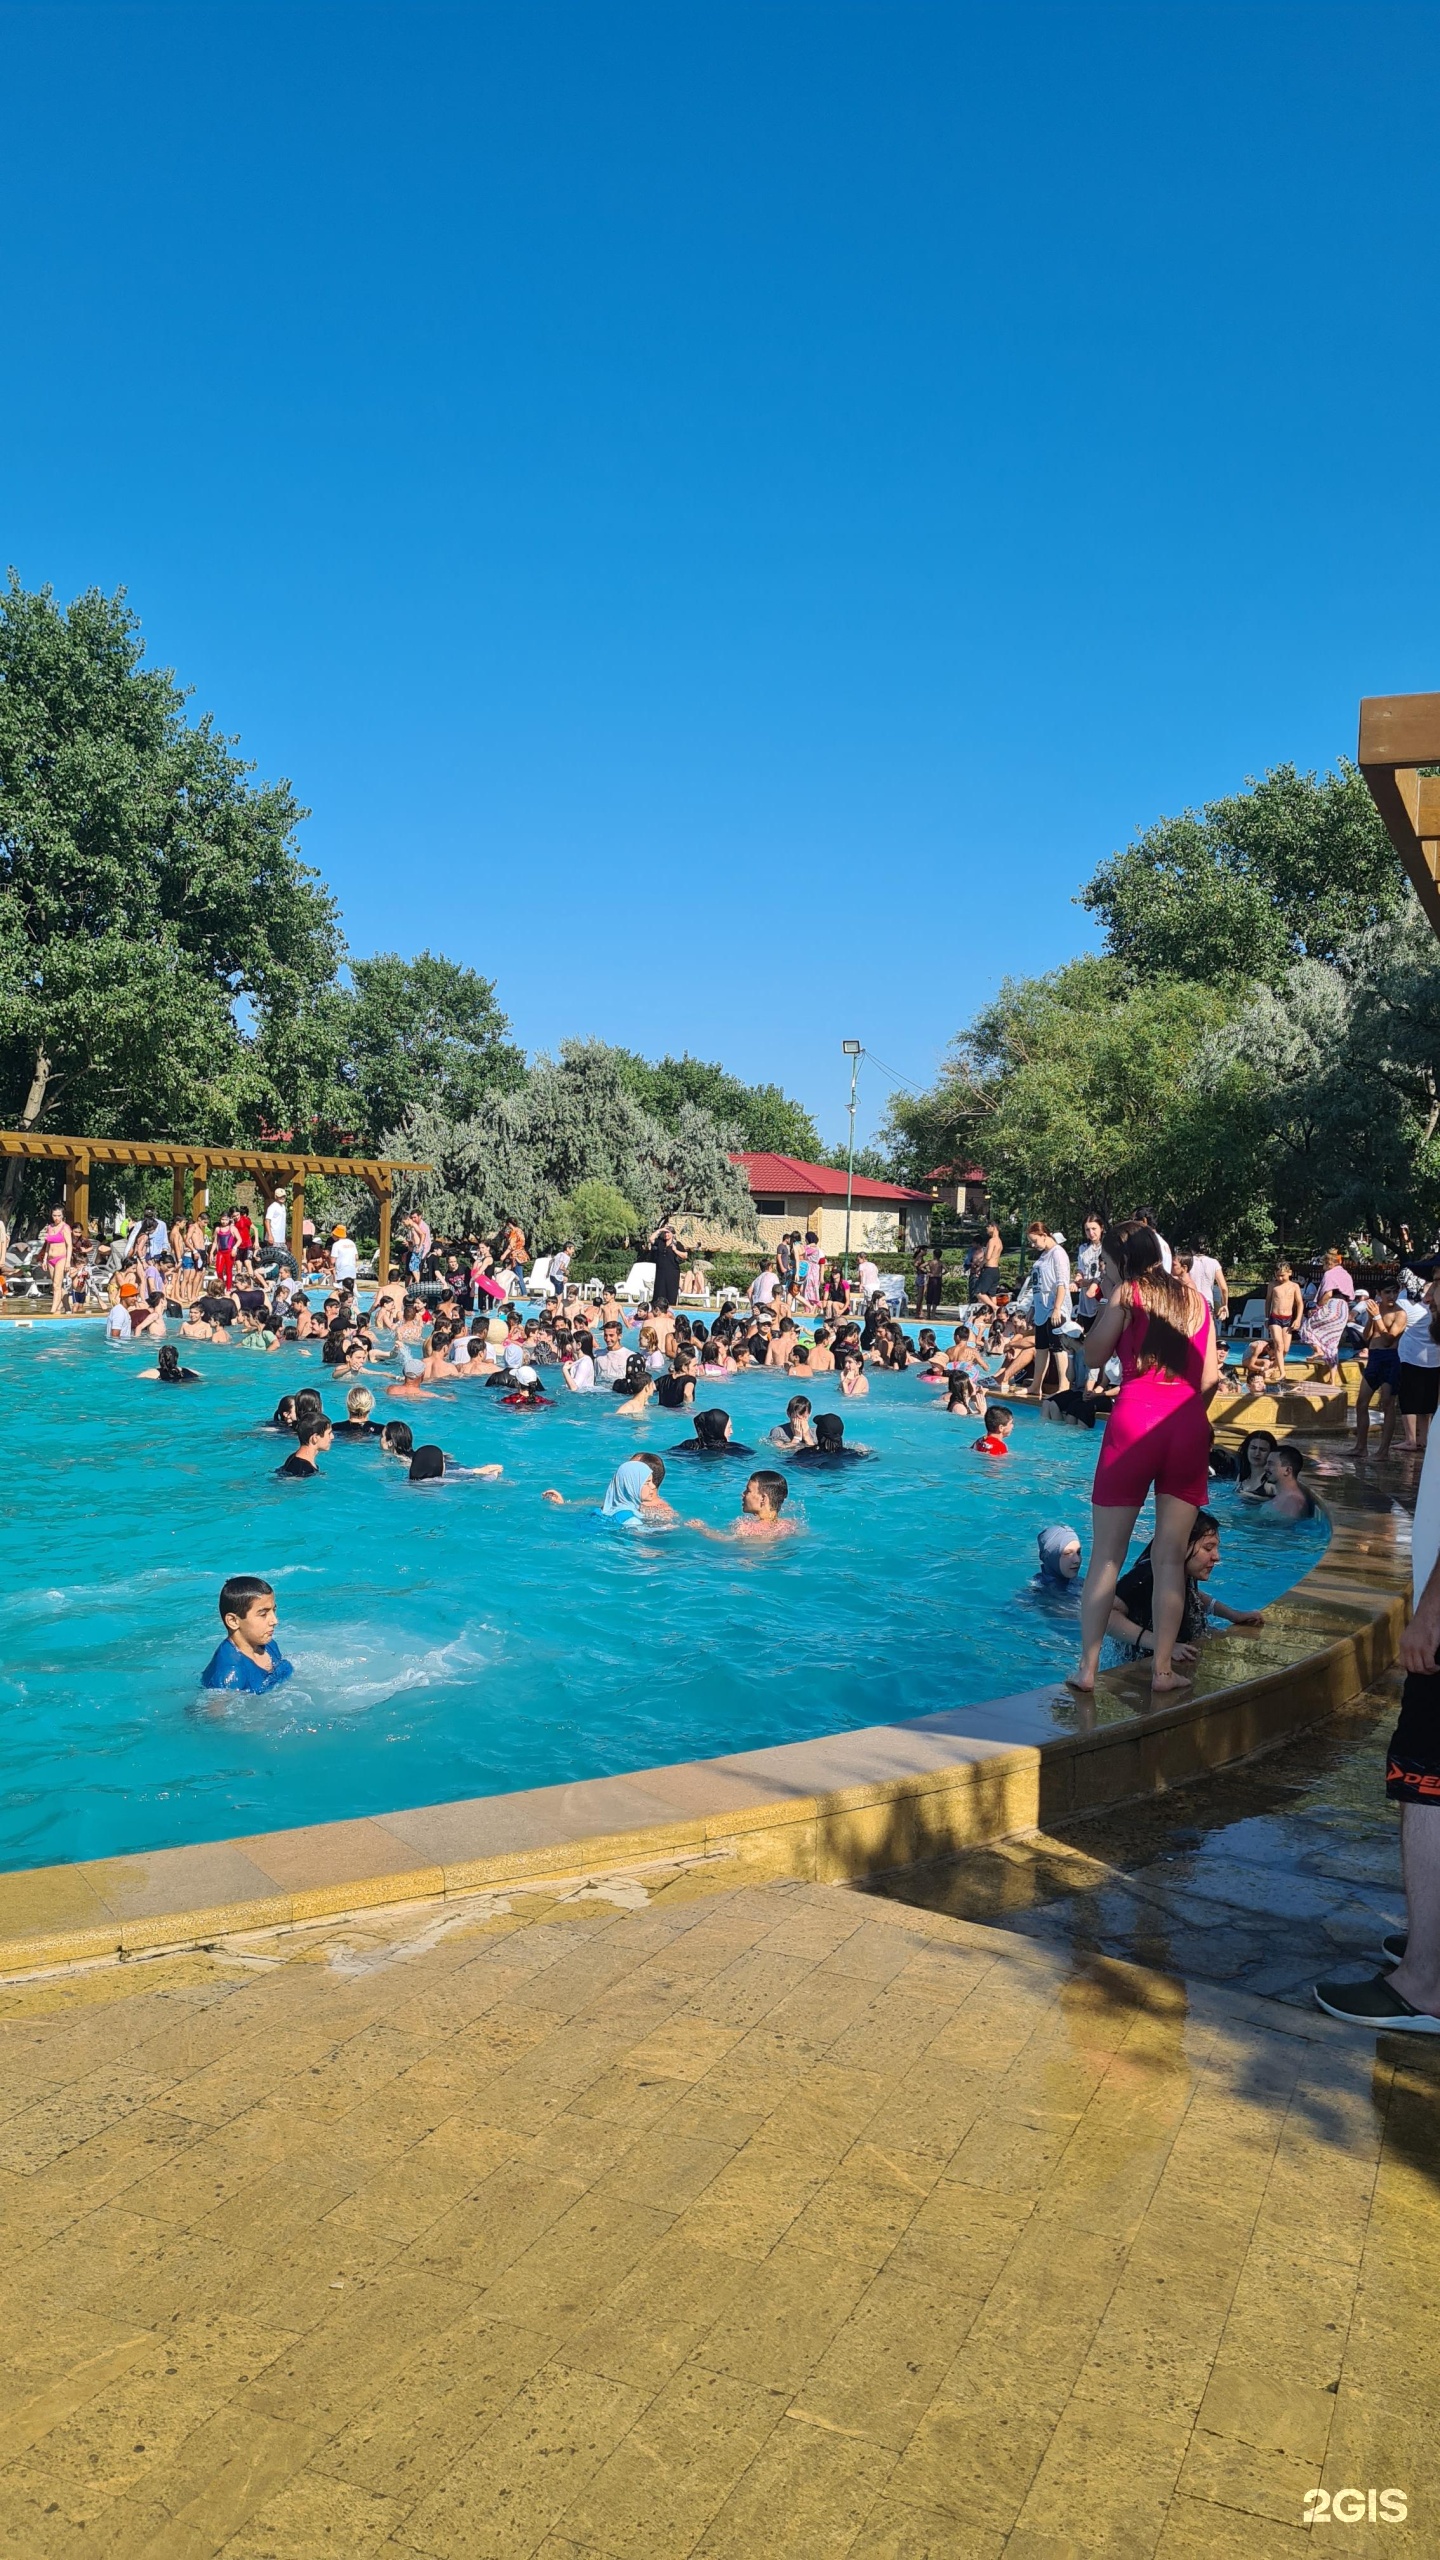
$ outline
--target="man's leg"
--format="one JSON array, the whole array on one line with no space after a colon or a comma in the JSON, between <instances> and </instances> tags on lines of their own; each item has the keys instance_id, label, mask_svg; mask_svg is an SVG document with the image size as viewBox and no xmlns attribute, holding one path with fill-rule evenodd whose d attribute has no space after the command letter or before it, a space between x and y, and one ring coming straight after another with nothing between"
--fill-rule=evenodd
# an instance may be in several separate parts
<instances>
[{"instance_id":1,"label":"man's leg","mask_svg":"<svg viewBox=\"0 0 1440 2560\"><path fill-rule=\"evenodd\" d=\"M1402 1813L1402 1853L1407 1910L1407 1946L1403 1962L1389 1975L1390 1986L1414 2007L1440 2014L1440 1800L1433 1802L1405 1801Z\"/></svg>"},{"instance_id":2,"label":"man's leg","mask_svg":"<svg viewBox=\"0 0 1440 2560\"><path fill-rule=\"evenodd\" d=\"M1398 1720L1387 1750L1386 1796L1402 1808L1402 1849L1407 1910L1406 1948L1401 1963L1362 1982L1328 1980L1315 1985L1316 2002L1333 2016L1361 2027L1440 2035L1440 1671L1407 1669ZM1414 1651L1414 1630L1423 1622L1424 1597L1404 1641Z\"/></svg>"}]
</instances>

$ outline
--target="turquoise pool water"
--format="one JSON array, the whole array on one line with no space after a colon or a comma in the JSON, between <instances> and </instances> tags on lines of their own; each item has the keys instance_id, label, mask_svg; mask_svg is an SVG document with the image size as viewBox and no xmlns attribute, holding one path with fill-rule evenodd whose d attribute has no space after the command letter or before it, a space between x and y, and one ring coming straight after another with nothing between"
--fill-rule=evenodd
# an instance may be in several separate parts
<instances>
[{"instance_id":1,"label":"turquoise pool water","mask_svg":"<svg viewBox=\"0 0 1440 2560\"><path fill-rule=\"evenodd\" d=\"M465 1462L502 1461L503 1480L416 1486L372 1444L335 1445L314 1484L275 1479L288 1443L258 1427L284 1390L324 1382L317 1353L293 1349L269 1357L191 1346L202 1385L174 1391L140 1379L154 1349L106 1346L97 1327L3 1327L0 1341L9 1462L0 1504L0 1867L29 1866L264 1830L729 1752L977 1702L1057 1679L1072 1662L1076 1627L1030 1591L1037 1529L1064 1520L1085 1534L1097 1439L1019 1412L1009 1461L973 1456L974 1423L950 1417L916 1375L875 1378L870 1398L845 1405L847 1434L875 1450L873 1461L824 1478L794 1474L791 1504L804 1534L767 1551L735 1549L682 1532L641 1536L539 1500L544 1485L596 1502L613 1468L639 1445L672 1449L689 1421L652 1408L638 1434L607 1395L567 1398L546 1414L507 1413L479 1383L423 1404L378 1402ZM294 1681L264 1699L216 1700L196 1680L220 1633L214 1602L224 1576L257 1571L275 1582ZM1288 1586L1319 1551L1323 1528L1282 1528L1219 1490L1225 1553L1212 1590L1235 1605L1259 1605ZM719 1525L735 1515L747 1466L678 1459L665 1487L687 1515ZM737 1437L755 1443L784 1413L786 1382L761 1375L707 1384L701 1402L728 1406Z\"/></svg>"}]
</instances>

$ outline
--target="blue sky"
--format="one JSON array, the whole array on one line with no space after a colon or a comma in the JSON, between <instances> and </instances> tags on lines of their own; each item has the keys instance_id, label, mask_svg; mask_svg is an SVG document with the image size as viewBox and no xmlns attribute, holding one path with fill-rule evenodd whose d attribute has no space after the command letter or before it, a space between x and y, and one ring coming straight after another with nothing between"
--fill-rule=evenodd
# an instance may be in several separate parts
<instances>
[{"instance_id":1,"label":"blue sky","mask_svg":"<svg viewBox=\"0 0 1440 2560\"><path fill-rule=\"evenodd\" d=\"M1287 759L1317 767L1352 749L1361 692L1437 688L1433 102L1440 71L1440 11L1425 5L987 7L924 0L468 5L0 4L7 174L0 296L9 383L0 413L2 547L29 585L128 587L155 655L312 808L305 849L339 893L354 949L438 947L488 972L528 1047L589 1031L656 1053L682 1047L786 1084L839 1134L849 1034L915 1081L1004 973L1052 967L1088 940L1072 896L1099 859L1150 820Z\"/></svg>"}]
</instances>

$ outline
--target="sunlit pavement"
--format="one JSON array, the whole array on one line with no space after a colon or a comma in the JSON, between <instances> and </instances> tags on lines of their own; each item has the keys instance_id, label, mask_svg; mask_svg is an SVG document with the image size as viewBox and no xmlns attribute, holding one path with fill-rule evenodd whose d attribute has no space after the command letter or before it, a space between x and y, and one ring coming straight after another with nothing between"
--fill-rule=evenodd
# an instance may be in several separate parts
<instances>
[{"instance_id":1,"label":"sunlit pavement","mask_svg":"<svg viewBox=\"0 0 1440 2560\"><path fill-rule=\"evenodd\" d=\"M852 2554L863 2560L1297 2554L1314 2493L1345 2551L1436 2549L1435 2377L1440 2271L1434 2054L1353 2034L1298 2003L1300 1982L1394 1915L1393 1827L1373 1794L1378 1699L1319 1742L1057 1841L964 1863L997 1926L865 1891L745 1881L718 1864L400 1911L17 1987L1 1994L7 2366L0 2406L0 2551L184 2560L404 2552L621 2560ZM1380 2522L1382 2490L1404 2492L1408 2522Z\"/></svg>"}]
</instances>

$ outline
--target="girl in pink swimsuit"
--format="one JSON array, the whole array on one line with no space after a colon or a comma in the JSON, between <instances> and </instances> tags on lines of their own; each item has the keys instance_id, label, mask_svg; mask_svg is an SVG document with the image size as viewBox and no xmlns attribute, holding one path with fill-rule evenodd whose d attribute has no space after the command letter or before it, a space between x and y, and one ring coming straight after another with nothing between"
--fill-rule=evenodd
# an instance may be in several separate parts
<instances>
[{"instance_id":1,"label":"girl in pink swimsuit","mask_svg":"<svg viewBox=\"0 0 1440 2560\"><path fill-rule=\"evenodd\" d=\"M42 1232L43 1261L50 1275L52 1288L52 1315L59 1315L64 1284L72 1256L71 1229L65 1220L62 1208L58 1204L52 1211L51 1224Z\"/></svg>"},{"instance_id":2,"label":"girl in pink swimsuit","mask_svg":"<svg viewBox=\"0 0 1440 2560\"><path fill-rule=\"evenodd\" d=\"M1082 1656L1069 1686L1092 1691L1118 1579L1140 1508L1153 1486L1155 1496L1153 1693L1163 1694L1188 1684L1173 1662L1184 1607L1186 1551L1193 1519L1207 1498L1209 1443L1208 1398L1219 1376L1211 1315L1197 1291L1164 1271L1158 1239L1147 1225L1106 1230L1103 1246L1109 1303L1086 1339L1086 1364L1100 1368L1118 1348L1123 1383L1107 1424L1093 1489L1093 1539L1082 1604Z\"/></svg>"}]
</instances>

